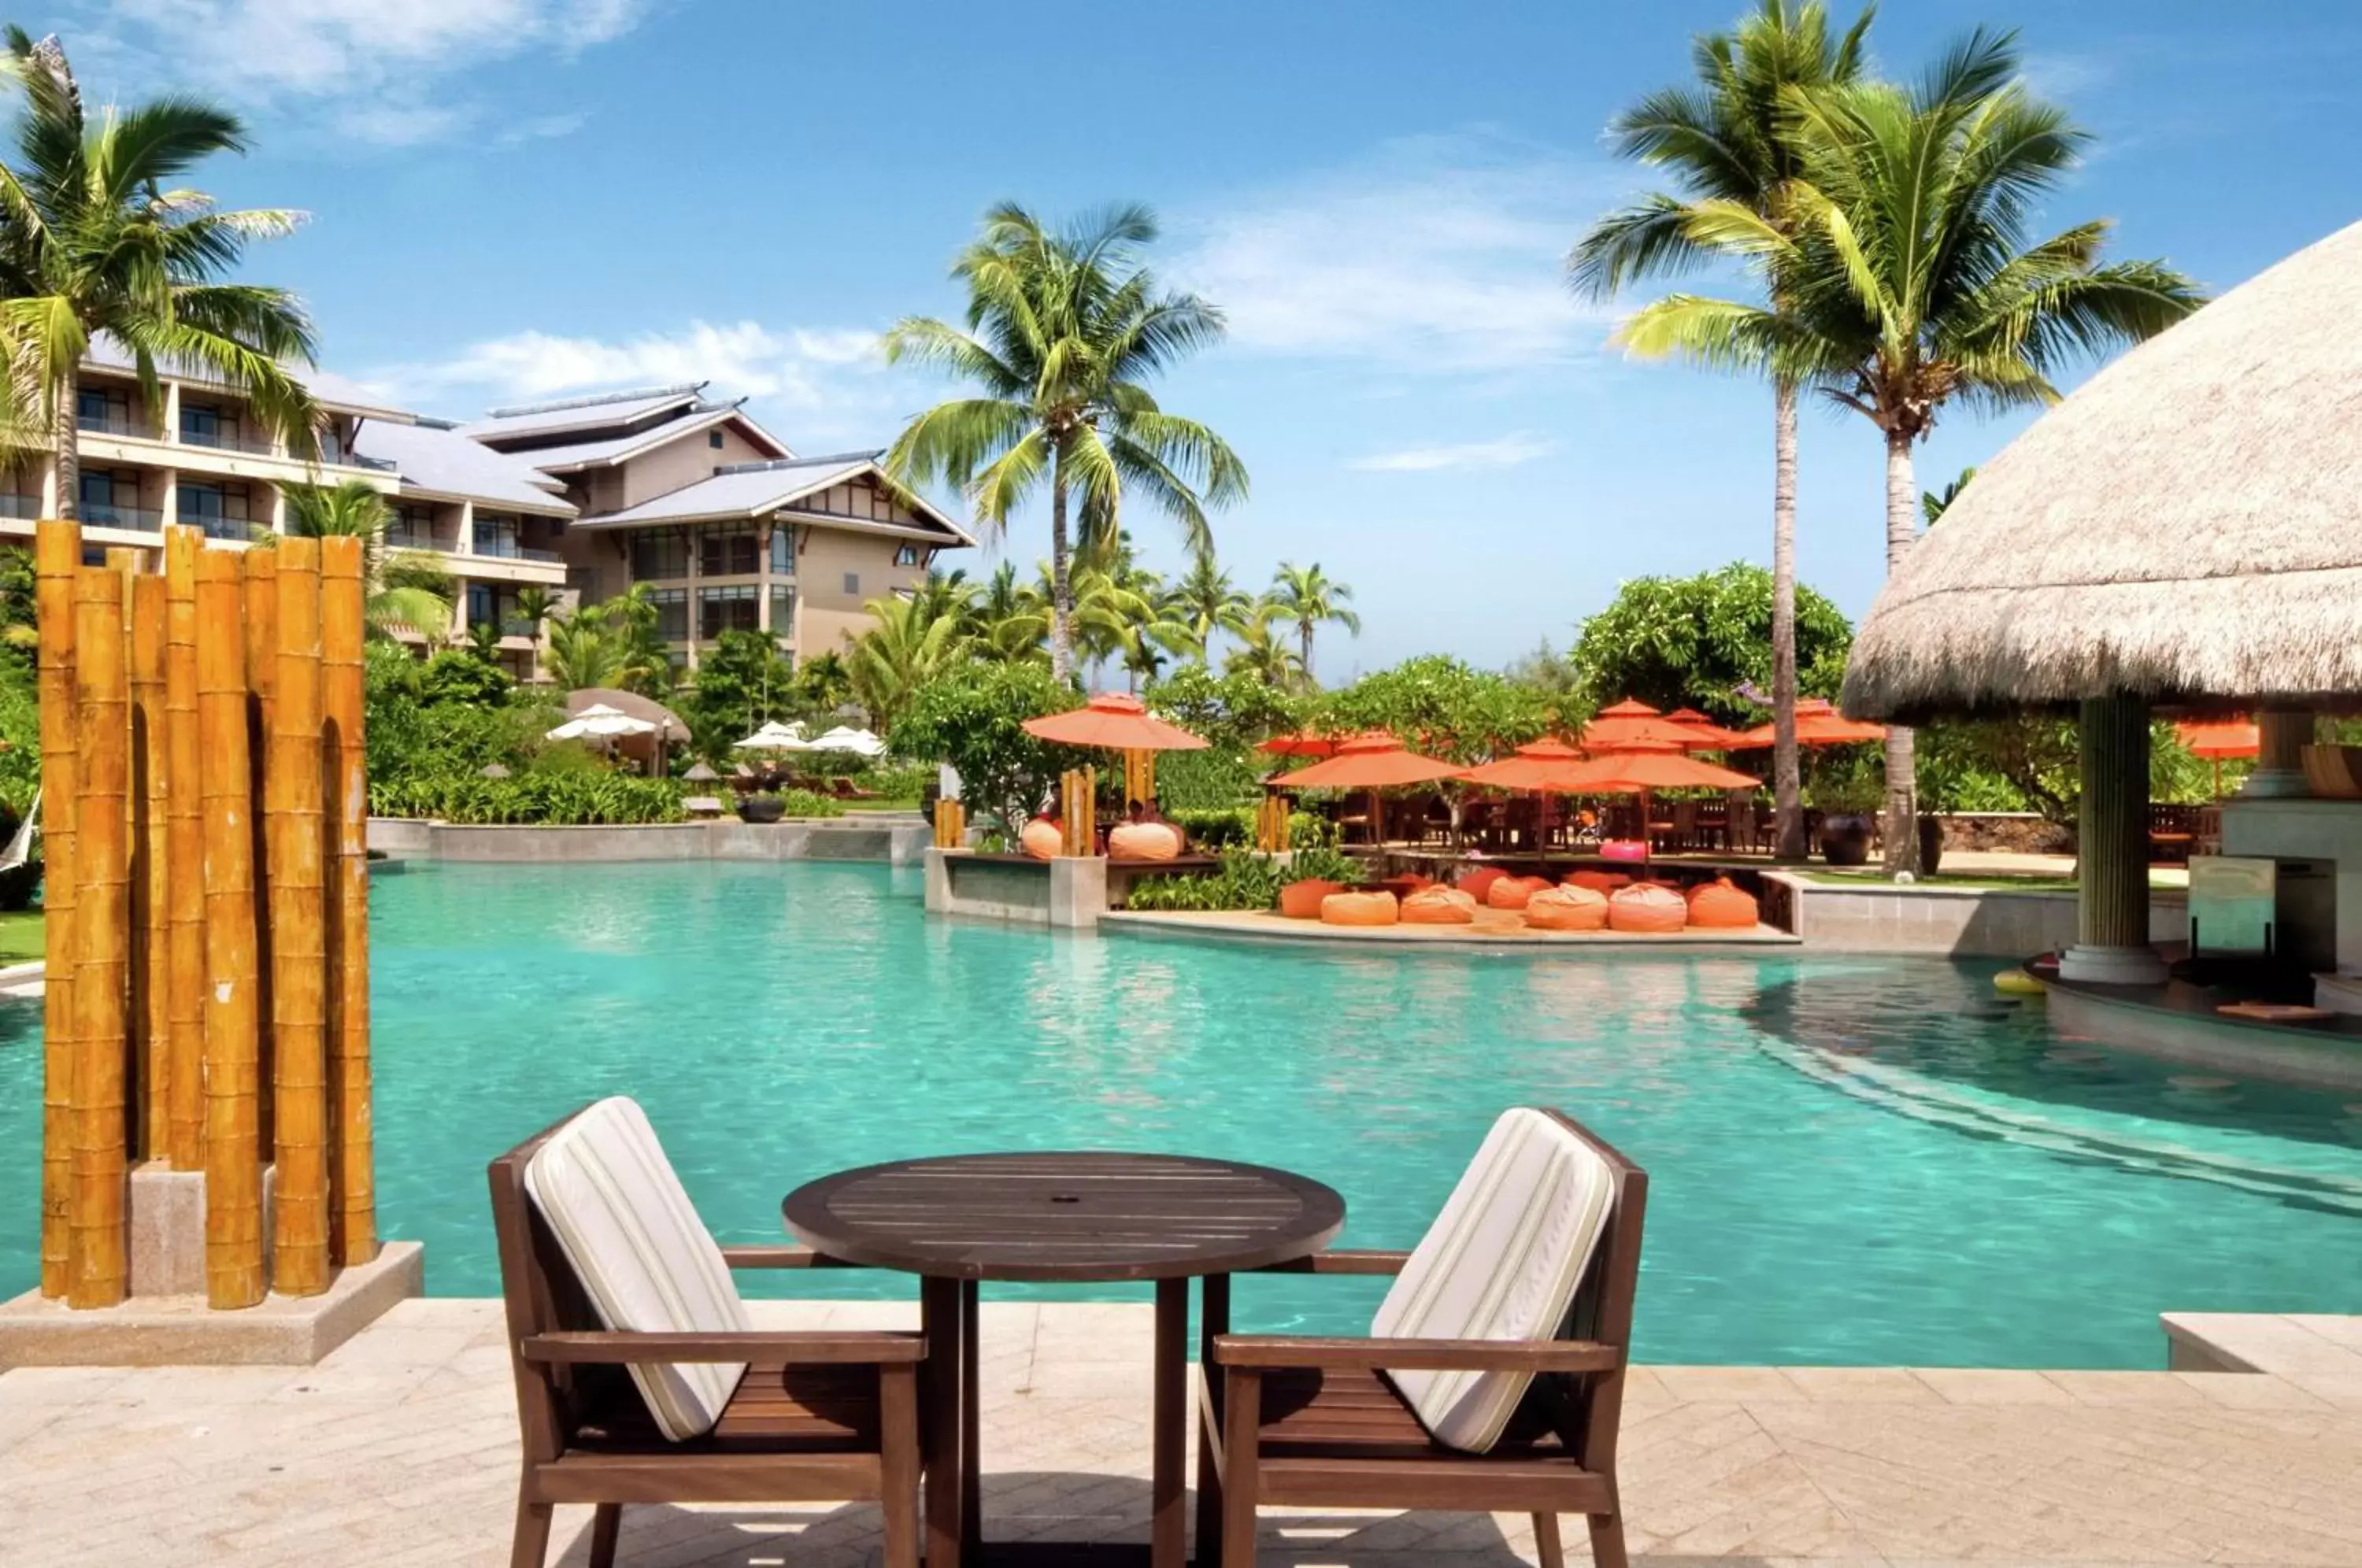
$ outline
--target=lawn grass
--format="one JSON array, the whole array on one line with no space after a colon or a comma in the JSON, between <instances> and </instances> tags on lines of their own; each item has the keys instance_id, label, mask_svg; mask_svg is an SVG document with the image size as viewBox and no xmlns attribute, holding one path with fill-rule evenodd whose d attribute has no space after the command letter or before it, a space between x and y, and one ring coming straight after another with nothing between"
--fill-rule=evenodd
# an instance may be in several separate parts
<instances>
[{"instance_id":1,"label":"lawn grass","mask_svg":"<svg viewBox=\"0 0 2362 1568\"><path fill-rule=\"evenodd\" d=\"M40 958L44 955L44 917L39 910L0 913L0 964L15 964Z\"/></svg>"}]
</instances>

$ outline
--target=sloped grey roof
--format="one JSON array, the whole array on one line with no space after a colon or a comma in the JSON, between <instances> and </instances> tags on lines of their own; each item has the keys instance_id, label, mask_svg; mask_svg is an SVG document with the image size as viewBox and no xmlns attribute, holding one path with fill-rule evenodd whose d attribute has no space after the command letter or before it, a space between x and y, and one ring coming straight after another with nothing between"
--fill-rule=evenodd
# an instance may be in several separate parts
<instances>
[{"instance_id":1,"label":"sloped grey roof","mask_svg":"<svg viewBox=\"0 0 2362 1568\"><path fill-rule=\"evenodd\" d=\"M704 382L613 393L514 409L494 410L482 419L461 425L462 433L479 440L493 442L574 431L601 431L643 420L659 413L695 404Z\"/></svg>"},{"instance_id":2,"label":"sloped grey roof","mask_svg":"<svg viewBox=\"0 0 2362 1568\"><path fill-rule=\"evenodd\" d=\"M403 425L370 420L363 423L353 444L359 455L393 462L400 475L404 495L415 491L496 502L548 515L573 517L577 509L550 490L554 482L524 458L498 452L439 423Z\"/></svg>"},{"instance_id":3,"label":"sloped grey roof","mask_svg":"<svg viewBox=\"0 0 2362 1568\"><path fill-rule=\"evenodd\" d=\"M788 448L750 419L735 403L681 410L679 414L627 433L562 446L535 447L516 451L514 455L548 472L558 472L613 464L678 439L696 435L734 420L746 427L758 441L786 456Z\"/></svg>"},{"instance_id":4,"label":"sloped grey roof","mask_svg":"<svg viewBox=\"0 0 2362 1568\"><path fill-rule=\"evenodd\" d=\"M334 372L298 365L287 365L288 372L309 390L315 403L337 411L405 422L414 415L398 407L385 393ZM93 337L83 360L87 366L128 372L135 369L130 353L112 336L102 332ZM209 370L160 360L159 372L177 380L237 391Z\"/></svg>"},{"instance_id":5,"label":"sloped grey roof","mask_svg":"<svg viewBox=\"0 0 2362 1568\"><path fill-rule=\"evenodd\" d=\"M759 516L787 506L800 498L859 475L877 471L877 453L853 453L743 467L702 480L621 512L585 518L577 527L601 529L710 519ZM974 543L966 533L920 498L912 498L918 511L936 525L933 529L854 519L832 519L833 525L860 531Z\"/></svg>"}]
</instances>

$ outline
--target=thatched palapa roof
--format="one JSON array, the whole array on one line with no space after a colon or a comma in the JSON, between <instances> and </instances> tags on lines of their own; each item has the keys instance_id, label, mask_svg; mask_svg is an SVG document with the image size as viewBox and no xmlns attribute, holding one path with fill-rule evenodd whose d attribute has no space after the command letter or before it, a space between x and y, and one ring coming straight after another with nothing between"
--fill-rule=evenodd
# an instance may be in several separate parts
<instances>
[{"instance_id":1,"label":"thatched palapa roof","mask_svg":"<svg viewBox=\"0 0 2362 1568\"><path fill-rule=\"evenodd\" d=\"M2362 225L2352 226L2282 261L2093 376L1987 464L1893 574L1856 639L1840 705L1849 716L1911 719L1937 712L2053 703L2128 690L2165 703L2278 697L2351 707L2362 689Z\"/></svg>"},{"instance_id":2,"label":"thatched palapa roof","mask_svg":"<svg viewBox=\"0 0 2362 1568\"><path fill-rule=\"evenodd\" d=\"M647 697L618 689L585 688L570 691L566 698L566 711L569 718L578 717L585 709L596 705L603 705L656 726L656 737L668 743L685 742L692 736L689 726L675 712Z\"/></svg>"}]
</instances>

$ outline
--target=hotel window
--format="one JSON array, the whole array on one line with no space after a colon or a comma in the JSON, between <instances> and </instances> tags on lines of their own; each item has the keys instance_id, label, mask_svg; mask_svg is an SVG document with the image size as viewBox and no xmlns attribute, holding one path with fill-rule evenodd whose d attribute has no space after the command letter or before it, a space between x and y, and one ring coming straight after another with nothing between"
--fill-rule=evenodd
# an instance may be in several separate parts
<instances>
[{"instance_id":1,"label":"hotel window","mask_svg":"<svg viewBox=\"0 0 2362 1568\"><path fill-rule=\"evenodd\" d=\"M128 392L102 387L79 389L77 395L77 423L81 429L111 434L130 434L132 429Z\"/></svg>"},{"instance_id":2,"label":"hotel window","mask_svg":"<svg viewBox=\"0 0 2362 1568\"><path fill-rule=\"evenodd\" d=\"M701 531L701 575L711 577L756 574L760 569L759 543L751 525L709 525Z\"/></svg>"},{"instance_id":3,"label":"hotel window","mask_svg":"<svg viewBox=\"0 0 2362 1568\"><path fill-rule=\"evenodd\" d=\"M243 445L239 421L214 406L184 403L180 411L180 439L186 444L220 448L237 448Z\"/></svg>"},{"instance_id":4,"label":"hotel window","mask_svg":"<svg viewBox=\"0 0 2362 1568\"><path fill-rule=\"evenodd\" d=\"M689 560L687 540L679 529L635 533L630 541L632 575L636 580L659 580L682 579L688 575Z\"/></svg>"},{"instance_id":5,"label":"hotel window","mask_svg":"<svg viewBox=\"0 0 2362 1568\"><path fill-rule=\"evenodd\" d=\"M488 515L480 513L475 519L473 532L473 551L479 555L513 558L521 555L520 519L511 515Z\"/></svg>"},{"instance_id":6,"label":"hotel window","mask_svg":"<svg viewBox=\"0 0 2362 1568\"><path fill-rule=\"evenodd\" d=\"M758 631L759 591L751 585L700 589L699 593L699 639L711 642L726 631Z\"/></svg>"},{"instance_id":7,"label":"hotel window","mask_svg":"<svg viewBox=\"0 0 2362 1568\"><path fill-rule=\"evenodd\" d=\"M791 639L794 632L795 591L794 587L776 584L769 588L769 630L776 640L784 642Z\"/></svg>"},{"instance_id":8,"label":"hotel window","mask_svg":"<svg viewBox=\"0 0 2362 1568\"><path fill-rule=\"evenodd\" d=\"M253 512L250 492L245 485L194 482L182 482L177 488L177 508L182 523L202 528L210 536L219 538L248 538Z\"/></svg>"},{"instance_id":9,"label":"hotel window","mask_svg":"<svg viewBox=\"0 0 2362 1568\"><path fill-rule=\"evenodd\" d=\"M686 641L689 635L687 591L683 589L655 590L647 596L657 612L656 635L659 640L677 643Z\"/></svg>"},{"instance_id":10,"label":"hotel window","mask_svg":"<svg viewBox=\"0 0 2362 1568\"><path fill-rule=\"evenodd\" d=\"M919 567L922 563L920 548L914 545L905 545L898 548L895 558L895 566L902 568Z\"/></svg>"},{"instance_id":11,"label":"hotel window","mask_svg":"<svg viewBox=\"0 0 2362 1568\"><path fill-rule=\"evenodd\" d=\"M342 425L331 424L316 434L320 460L325 463L341 465L347 462Z\"/></svg>"},{"instance_id":12,"label":"hotel window","mask_svg":"<svg viewBox=\"0 0 2362 1568\"><path fill-rule=\"evenodd\" d=\"M851 572L842 574L842 591L846 596L858 597L861 591L861 583L859 574Z\"/></svg>"},{"instance_id":13,"label":"hotel window","mask_svg":"<svg viewBox=\"0 0 2362 1568\"><path fill-rule=\"evenodd\" d=\"M770 571L773 576L792 576L795 569L795 530L792 525L782 522L774 525L769 548Z\"/></svg>"},{"instance_id":14,"label":"hotel window","mask_svg":"<svg viewBox=\"0 0 2362 1568\"><path fill-rule=\"evenodd\" d=\"M709 447L715 450L723 449L725 445L724 434L719 427L709 432Z\"/></svg>"},{"instance_id":15,"label":"hotel window","mask_svg":"<svg viewBox=\"0 0 2362 1568\"><path fill-rule=\"evenodd\" d=\"M434 547L434 532L431 508L421 505L405 504L395 507L386 531L385 542L389 548L430 549Z\"/></svg>"},{"instance_id":16,"label":"hotel window","mask_svg":"<svg viewBox=\"0 0 2362 1568\"><path fill-rule=\"evenodd\" d=\"M110 470L82 470L78 479L78 501L82 522L92 525L114 527L138 527L143 523L138 513L139 488L136 476L116 474Z\"/></svg>"}]
</instances>

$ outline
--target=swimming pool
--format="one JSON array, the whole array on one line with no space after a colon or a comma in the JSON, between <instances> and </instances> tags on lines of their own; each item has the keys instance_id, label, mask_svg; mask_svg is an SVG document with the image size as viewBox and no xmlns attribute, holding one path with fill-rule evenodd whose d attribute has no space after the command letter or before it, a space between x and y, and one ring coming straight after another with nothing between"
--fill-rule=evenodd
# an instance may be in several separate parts
<instances>
[{"instance_id":1,"label":"swimming pool","mask_svg":"<svg viewBox=\"0 0 2362 1568\"><path fill-rule=\"evenodd\" d=\"M1561 1104L1627 1150L1653 1178L1638 1350L1657 1362L2139 1366L2162 1363L2159 1309L2354 1310L2362 1300L2362 1110L2290 1089L2213 1081L2052 1037L2040 1010L1997 999L1988 965L1808 956L1554 958L1303 952L1119 936L1076 937L924 919L916 872L802 862L785 866L422 867L380 879L373 899L380 1206L385 1233L426 1241L430 1290L486 1296L498 1290L482 1174L487 1159L590 1098L628 1091L645 1103L707 1220L725 1241L779 1240L778 1198L800 1180L848 1165L940 1152L1063 1146L1153 1148L1269 1161L1328 1180L1349 1199L1348 1243L1407 1246L1431 1215L1493 1115L1513 1102ZM0 1011L0 1289L32 1283L39 1108L38 1006ZM1295 1278L1242 1283L1242 1327L1360 1329L1381 1284ZM795 1286L910 1293L908 1280L841 1275Z\"/></svg>"}]
</instances>

